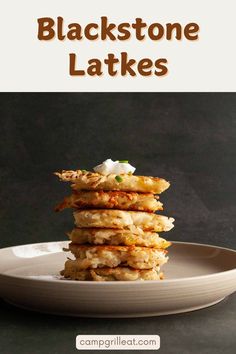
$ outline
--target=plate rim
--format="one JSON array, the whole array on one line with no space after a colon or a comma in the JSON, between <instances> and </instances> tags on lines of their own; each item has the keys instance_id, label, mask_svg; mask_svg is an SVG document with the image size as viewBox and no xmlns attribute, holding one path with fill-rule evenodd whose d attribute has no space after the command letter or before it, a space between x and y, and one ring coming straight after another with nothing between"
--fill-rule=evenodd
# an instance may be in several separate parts
<instances>
[{"instance_id":1,"label":"plate rim","mask_svg":"<svg viewBox=\"0 0 236 354\"><path fill-rule=\"evenodd\" d=\"M133 281L104 281L99 282L91 281L82 281L66 279L57 279L53 281L54 284L68 284L68 286L76 284L81 284L89 286L118 286L122 284L130 285L133 284L169 284L179 282L183 282L185 283L190 281L199 280L203 280L207 278L218 277L227 274L236 274L236 265L235 268L228 270L215 273L202 275L191 277L186 277L174 279L153 280L149 280L141 281L143 280ZM193 242L177 241L173 241L169 241L173 244L180 244L205 247L217 249L225 251L229 251L232 253L236 254L236 250L225 247L217 246L209 244L205 244ZM41 282L52 283L53 280L44 279L30 278L26 276L18 276L5 274L0 271L0 282L1 278L7 278L21 280L19 279L26 280L32 282ZM38 242L40 243L23 244L1 248L0 247L0 252L6 250L13 248L11 247L29 246L45 244L51 243L55 243L70 242L67 240L60 240L60 241ZM60 252L54 252L57 253L62 253Z\"/></svg>"}]
</instances>

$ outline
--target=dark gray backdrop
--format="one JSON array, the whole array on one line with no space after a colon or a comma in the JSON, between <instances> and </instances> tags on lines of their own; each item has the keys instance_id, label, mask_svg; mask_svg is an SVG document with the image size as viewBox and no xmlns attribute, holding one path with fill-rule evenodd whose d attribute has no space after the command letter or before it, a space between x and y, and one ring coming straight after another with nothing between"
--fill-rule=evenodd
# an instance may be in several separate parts
<instances>
[{"instance_id":1,"label":"dark gray backdrop","mask_svg":"<svg viewBox=\"0 0 236 354\"><path fill-rule=\"evenodd\" d=\"M0 142L1 180L1 203L0 207L1 225L1 247L17 244L65 239L64 232L70 230L73 222L70 210L56 215L53 210L55 204L71 191L66 184L58 182L53 172L62 169L84 168L89 169L107 158L120 159L129 159L137 168L136 174L145 174L163 177L171 181L171 188L161 196L165 209L165 214L176 217L176 228L167 235L168 239L200 242L232 247L236 245L234 231L236 224L236 94L161 93L71 93L55 94L45 93L9 94L0 94L1 138Z\"/></svg>"},{"instance_id":2,"label":"dark gray backdrop","mask_svg":"<svg viewBox=\"0 0 236 354\"><path fill-rule=\"evenodd\" d=\"M161 198L165 204L165 213L176 217L176 229L167 234L168 239L193 241L235 247L236 201L236 94L135 94L131 93L97 94L0 94L1 137L0 142L0 163L1 203L0 208L1 226L0 247L18 244L65 239L64 232L71 229L73 221L70 210L59 214L53 212L54 205L70 192L68 186L57 181L51 172L65 168L90 168L109 157L116 159L129 159L137 168L137 173L162 176L172 181L172 186ZM161 338L160 354L235 354L235 320L236 296L231 296L218 305L190 313L162 317L127 319L92 319L57 317L19 310L0 300L0 354L71 354L76 353L75 338L77 334L159 334Z\"/></svg>"}]
</instances>

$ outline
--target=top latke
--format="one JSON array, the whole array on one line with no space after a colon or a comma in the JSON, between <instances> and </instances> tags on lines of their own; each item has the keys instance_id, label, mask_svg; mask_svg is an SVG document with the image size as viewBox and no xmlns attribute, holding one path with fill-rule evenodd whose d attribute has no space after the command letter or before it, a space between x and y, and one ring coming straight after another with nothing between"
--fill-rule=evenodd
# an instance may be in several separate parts
<instances>
[{"instance_id":1,"label":"top latke","mask_svg":"<svg viewBox=\"0 0 236 354\"><path fill-rule=\"evenodd\" d=\"M121 174L118 179L115 174L102 175L98 173L85 171L81 170L71 171L67 171L63 170L61 173L57 172L55 173L62 181L67 182L71 182L73 190L116 190L123 191L144 192L142 193L148 192L156 194L159 194L166 190L171 184L164 179L155 177L142 176L138 176L130 174Z\"/></svg>"}]
</instances>

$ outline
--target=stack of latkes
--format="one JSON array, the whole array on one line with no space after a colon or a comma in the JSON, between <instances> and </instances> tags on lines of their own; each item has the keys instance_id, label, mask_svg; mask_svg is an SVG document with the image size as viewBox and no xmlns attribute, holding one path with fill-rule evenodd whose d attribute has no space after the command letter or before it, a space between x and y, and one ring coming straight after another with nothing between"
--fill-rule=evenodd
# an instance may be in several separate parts
<instances>
[{"instance_id":1,"label":"stack of latkes","mask_svg":"<svg viewBox=\"0 0 236 354\"><path fill-rule=\"evenodd\" d=\"M66 278L77 280L110 281L117 280L158 280L163 278L163 274L159 268L168 261L166 249L171 243L158 236L157 232L168 231L173 228L174 219L154 213L159 210L163 210L162 204L157 196L169 187L169 183L165 179L143 176L137 176L129 173L118 175L114 174L104 175L83 170L65 171L55 174L63 181L72 183L72 194L56 207L57 212L66 208L74 208L75 227L68 235L71 241L65 251L69 251L75 256L74 260L68 258L61 274Z\"/></svg>"}]
</instances>

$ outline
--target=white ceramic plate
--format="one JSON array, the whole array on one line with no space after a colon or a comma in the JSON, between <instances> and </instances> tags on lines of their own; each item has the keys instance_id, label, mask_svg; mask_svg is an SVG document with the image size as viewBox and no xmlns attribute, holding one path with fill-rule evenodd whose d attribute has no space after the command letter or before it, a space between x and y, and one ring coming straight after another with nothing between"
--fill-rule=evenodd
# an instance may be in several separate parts
<instances>
[{"instance_id":1,"label":"white ceramic plate","mask_svg":"<svg viewBox=\"0 0 236 354\"><path fill-rule=\"evenodd\" d=\"M66 280L61 279L59 272L63 267L66 257L61 248L66 246L68 242L50 242L5 248L0 250L0 296L11 303L24 308L44 312L65 315L92 317L135 317L171 314L195 310L215 304L234 292L236 288L236 251L228 249L206 245L189 243L174 242L169 251L170 258L168 264L164 266L165 277L164 281L110 282L86 282Z\"/></svg>"}]
</instances>

